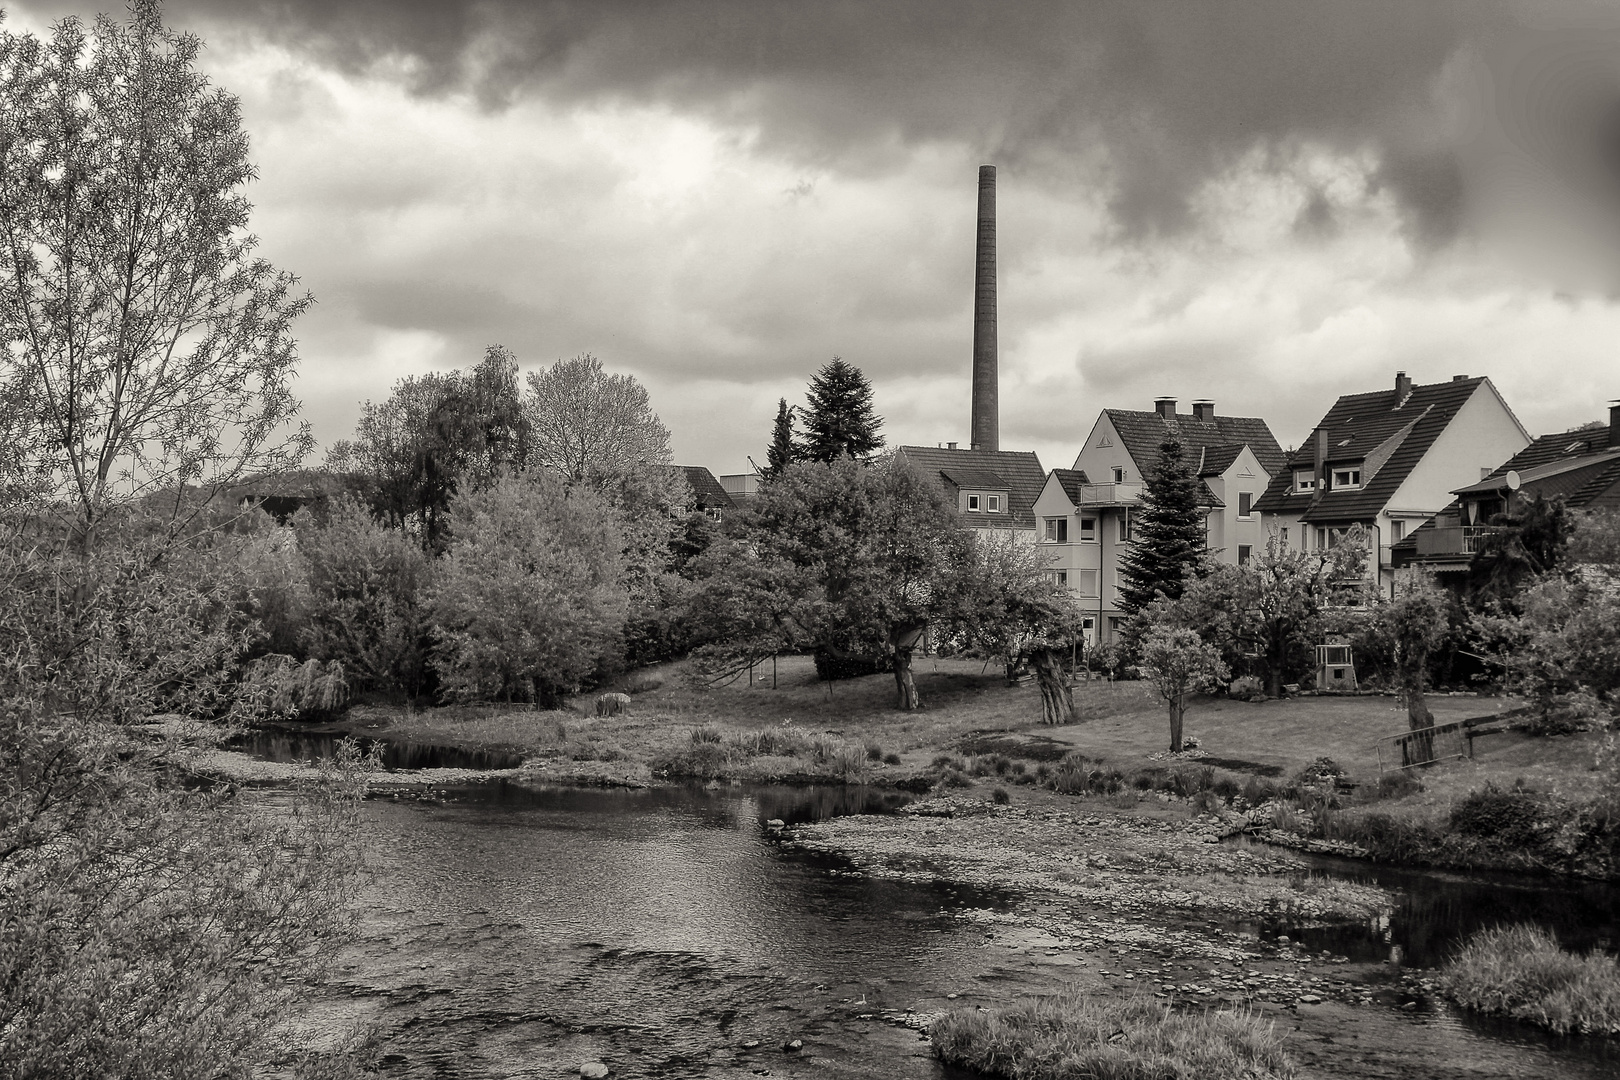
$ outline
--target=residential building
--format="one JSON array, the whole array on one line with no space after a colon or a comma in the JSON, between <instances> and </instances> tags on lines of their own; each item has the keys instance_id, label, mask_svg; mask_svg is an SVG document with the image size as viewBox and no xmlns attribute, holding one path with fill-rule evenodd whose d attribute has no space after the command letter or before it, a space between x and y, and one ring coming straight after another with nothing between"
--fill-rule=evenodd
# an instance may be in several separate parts
<instances>
[{"instance_id":1,"label":"residential building","mask_svg":"<svg viewBox=\"0 0 1620 1080\"><path fill-rule=\"evenodd\" d=\"M761 476L755 471L750 473L721 475L717 480L736 506L742 506L759 491Z\"/></svg>"},{"instance_id":2,"label":"residential building","mask_svg":"<svg viewBox=\"0 0 1620 1080\"><path fill-rule=\"evenodd\" d=\"M1393 567L1414 566L1440 575L1443 582L1447 575L1467 572L1493 517L1539 497L1563 499L1567 508L1577 511L1620 508L1620 404L1611 405L1608 426L1598 422L1580 428L1537 438L1482 479L1452 491L1456 498L1428 522L1393 546Z\"/></svg>"},{"instance_id":3,"label":"residential building","mask_svg":"<svg viewBox=\"0 0 1620 1080\"><path fill-rule=\"evenodd\" d=\"M726 512L736 509L736 504L707 467L674 465L667 467L679 473L686 482L692 494L692 503L680 509L686 513L700 511L717 521L721 520Z\"/></svg>"},{"instance_id":4,"label":"residential building","mask_svg":"<svg viewBox=\"0 0 1620 1080\"><path fill-rule=\"evenodd\" d=\"M1531 441L1528 434L1488 378L1459 375L1447 382L1415 386L1405 372L1397 372L1392 388L1340 397L1257 502L1266 533L1276 532L1288 545L1311 550L1333 547L1357 524L1368 529L1375 554L1368 569L1382 592L1393 588L1392 547L1451 502L1451 492L1486 476Z\"/></svg>"},{"instance_id":5,"label":"residential building","mask_svg":"<svg viewBox=\"0 0 1620 1080\"><path fill-rule=\"evenodd\" d=\"M1245 561L1264 539L1257 506L1274 472L1281 469L1286 455L1263 419L1218 415L1213 402L1195 401L1192 414L1177 414L1175 398L1160 398L1151 412L1107 408L1098 416L1072 468L1051 471L1033 508L1040 543L1050 546L1051 572L1076 595L1086 613L1083 623L1087 643L1112 640L1122 618L1118 599L1120 562L1133 540L1132 514L1142 495L1144 480L1158 462L1162 443L1173 434L1182 442L1184 457L1199 478L1209 548L1229 562Z\"/></svg>"},{"instance_id":6,"label":"residential building","mask_svg":"<svg viewBox=\"0 0 1620 1080\"><path fill-rule=\"evenodd\" d=\"M1047 477L1036 453L1028 452L958 448L955 442L941 448L901 446L896 453L925 474L936 478L957 509L959 519L965 527L1009 531L1033 541L1036 533L1034 506Z\"/></svg>"}]
</instances>

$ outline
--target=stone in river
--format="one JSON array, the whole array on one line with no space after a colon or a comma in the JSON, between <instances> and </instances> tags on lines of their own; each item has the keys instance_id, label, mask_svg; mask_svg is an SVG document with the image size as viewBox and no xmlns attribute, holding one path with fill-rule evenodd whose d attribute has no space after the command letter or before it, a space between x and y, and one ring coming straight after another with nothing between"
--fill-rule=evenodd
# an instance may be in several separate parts
<instances>
[{"instance_id":1,"label":"stone in river","mask_svg":"<svg viewBox=\"0 0 1620 1080\"><path fill-rule=\"evenodd\" d=\"M786 1052L797 1052L803 1048L803 1042L799 1039L795 1039L783 1044L783 1050Z\"/></svg>"},{"instance_id":2,"label":"stone in river","mask_svg":"<svg viewBox=\"0 0 1620 1080\"><path fill-rule=\"evenodd\" d=\"M590 1080L600 1080L609 1076L609 1068L600 1061L590 1061L582 1064L579 1068L579 1075L584 1078L590 1078Z\"/></svg>"}]
</instances>

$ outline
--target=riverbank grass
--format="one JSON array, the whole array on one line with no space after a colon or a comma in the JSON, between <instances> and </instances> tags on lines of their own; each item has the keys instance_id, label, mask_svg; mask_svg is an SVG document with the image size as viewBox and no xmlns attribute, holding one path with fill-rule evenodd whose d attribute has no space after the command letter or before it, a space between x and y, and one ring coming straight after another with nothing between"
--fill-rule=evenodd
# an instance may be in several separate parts
<instances>
[{"instance_id":1,"label":"riverbank grass","mask_svg":"<svg viewBox=\"0 0 1620 1080\"><path fill-rule=\"evenodd\" d=\"M1283 1080L1297 1073L1271 1023L1248 1013L1221 1011L1179 1013L1146 997L1099 999L1070 986L1054 995L1026 999L1006 1009L991 1011L957 1010L936 1020L930 1033L936 1055L942 1062L1010 1080L1160 1080L1167 1077L1206 1080Z\"/></svg>"},{"instance_id":2,"label":"riverbank grass","mask_svg":"<svg viewBox=\"0 0 1620 1080\"><path fill-rule=\"evenodd\" d=\"M1474 936L1442 970L1441 982L1449 996L1468 1009L1529 1022L1562 1034L1572 1033L1620 1035L1620 962L1599 952L1583 956L1561 949L1551 934L1534 927L1520 926L1486 930Z\"/></svg>"}]
</instances>

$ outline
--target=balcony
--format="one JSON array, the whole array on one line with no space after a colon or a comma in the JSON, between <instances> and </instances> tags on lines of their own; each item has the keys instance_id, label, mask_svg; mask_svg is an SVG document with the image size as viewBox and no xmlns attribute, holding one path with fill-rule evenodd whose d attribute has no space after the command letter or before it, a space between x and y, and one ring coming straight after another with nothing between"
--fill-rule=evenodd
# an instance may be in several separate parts
<instances>
[{"instance_id":1,"label":"balcony","mask_svg":"<svg viewBox=\"0 0 1620 1080\"><path fill-rule=\"evenodd\" d=\"M1418 556L1472 555L1478 552L1484 536L1493 530L1491 526L1446 526L1414 532Z\"/></svg>"},{"instance_id":2,"label":"balcony","mask_svg":"<svg viewBox=\"0 0 1620 1080\"><path fill-rule=\"evenodd\" d=\"M1081 484L1079 504L1082 507L1103 507L1131 505L1139 502L1145 485L1141 482L1113 482L1115 483Z\"/></svg>"}]
</instances>

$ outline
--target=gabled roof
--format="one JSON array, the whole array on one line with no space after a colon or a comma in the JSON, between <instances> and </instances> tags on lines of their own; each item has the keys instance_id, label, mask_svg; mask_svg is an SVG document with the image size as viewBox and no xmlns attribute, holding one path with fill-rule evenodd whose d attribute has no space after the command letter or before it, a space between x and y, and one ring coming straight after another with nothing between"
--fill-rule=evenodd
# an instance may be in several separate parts
<instances>
[{"instance_id":1,"label":"gabled roof","mask_svg":"<svg viewBox=\"0 0 1620 1080\"><path fill-rule=\"evenodd\" d=\"M958 484L947 476L987 473L1004 482L991 489L1008 491L1008 520L1014 527L1034 529L1033 507L1044 486L1047 474L1034 452L974 450L911 446L900 446L896 452L925 473L937 475L942 485L953 494L961 487L990 487L985 484ZM964 515L964 520L980 525L988 524L977 514L970 519Z\"/></svg>"},{"instance_id":2,"label":"gabled roof","mask_svg":"<svg viewBox=\"0 0 1620 1080\"><path fill-rule=\"evenodd\" d=\"M1082 486L1090 483L1089 479L1083 470L1064 469L1053 469L1051 475L1057 479L1065 493L1069 498L1072 504L1079 505L1082 500Z\"/></svg>"},{"instance_id":3,"label":"gabled roof","mask_svg":"<svg viewBox=\"0 0 1620 1080\"><path fill-rule=\"evenodd\" d=\"M1202 454L1202 461L1198 464L1197 475L1203 477L1220 476L1232 465L1243 450L1243 444L1205 447Z\"/></svg>"},{"instance_id":4,"label":"gabled roof","mask_svg":"<svg viewBox=\"0 0 1620 1080\"><path fill-rule=\"evenodd\" d=\"M953 468L940 470L944 478L959 488L982 488L990 490L1010 490L1010 484L1000 475L992 470L980 468Z\"/></svg>"},{"instance_id":5,"label":"gabled roof","mask_svg":"<svg viewBox=\"0 0 1620 1080\"><path fill-rule=\"evenodd\" d=\"M1487 379L1480 377L1412 387L1405 400L1399 400L1395 389L1341 396L1300 448L1289 457L1286 468L1273 474L1272 482L1255 506L1263 513L1304 511L1302 521L1327 522L1368 520L1379 513L1467 401ZM1363 461L1382 446L1385 458L1372 476L1364 476L1359 488L1330 490L1320 495L1293 495L1293 469L1314 469L1318 432L1327 432L1327 463Z\"/></svg>"},{"instance_id":6,"label":"gabled roof","mask_svg":"<svg viewBox=\"0 0 1620 1080\"><path fill-rule=\"evenodd\" d=\"M678 472L686 481L693 493L695 509L735 510L736 503L719 483L710 470L701 466L681 466L677 465L668 467Z\"/></svg>"},{"instance_id":7,"label":"gabled roof","mask_svg":"<svg viewBox=\"0 0 1620 1080\"><path fill-rule=\"evenodd\" d=\"M1147 475L1158 461L1160 445L1173 433L1182 442L1185 457L1197 466L1200 451L1248 445L1266 471L1274 476L1283 468L1286 456L1265 421L1259 418L1216 415L1211 420L1199 420L1189 414L1176 414L1173 429L1171 423L1154 411L1107 409L1103 410L1143 476Z\"/></svg>"}]
</instances>

